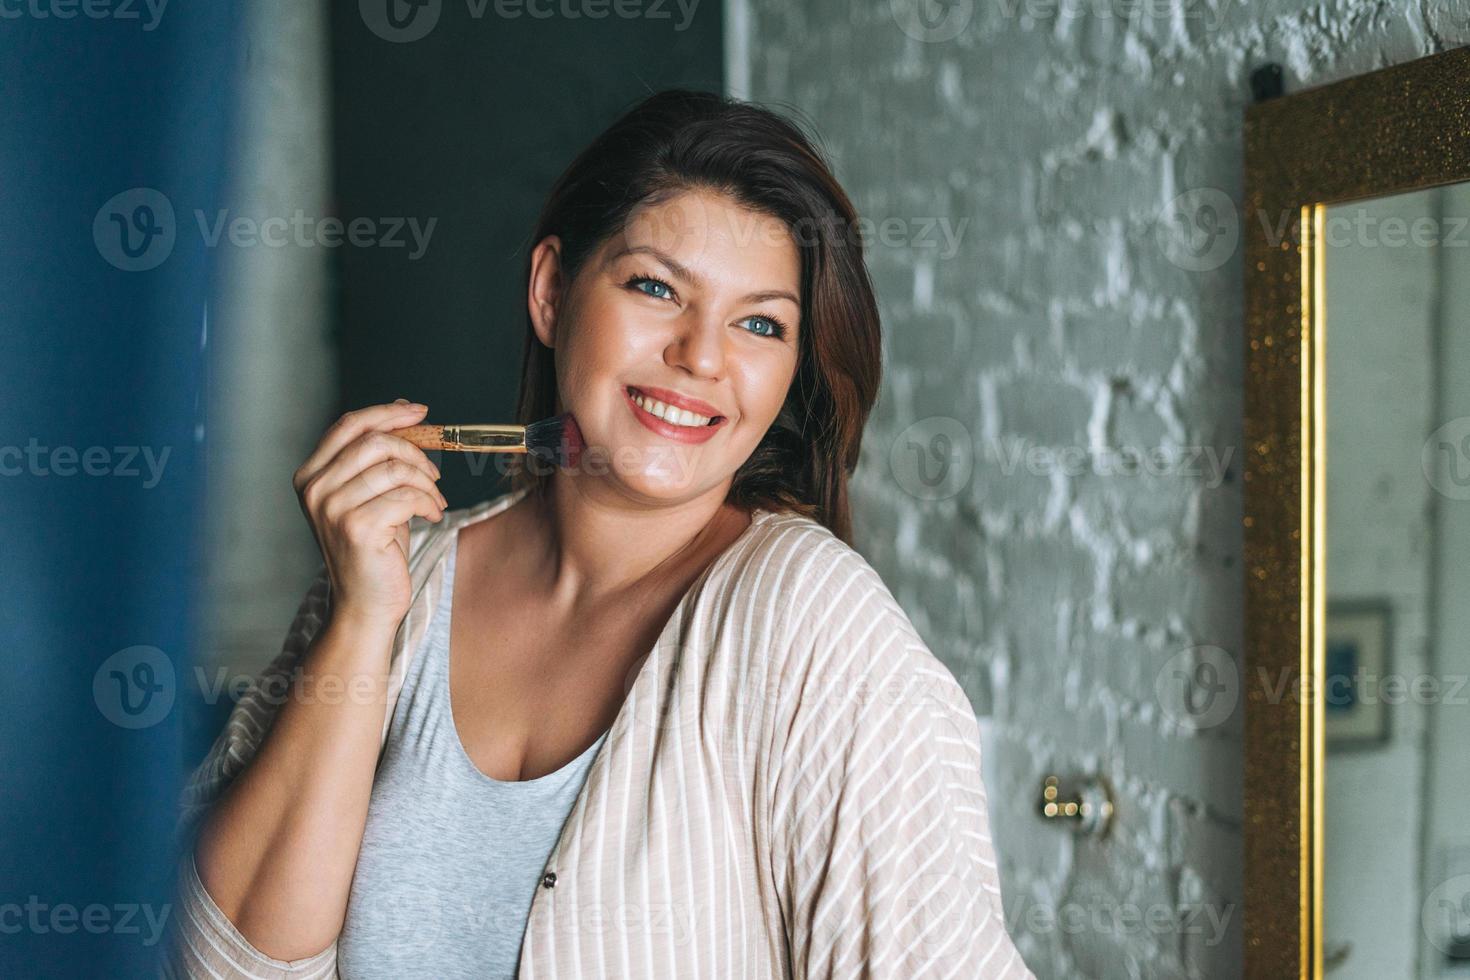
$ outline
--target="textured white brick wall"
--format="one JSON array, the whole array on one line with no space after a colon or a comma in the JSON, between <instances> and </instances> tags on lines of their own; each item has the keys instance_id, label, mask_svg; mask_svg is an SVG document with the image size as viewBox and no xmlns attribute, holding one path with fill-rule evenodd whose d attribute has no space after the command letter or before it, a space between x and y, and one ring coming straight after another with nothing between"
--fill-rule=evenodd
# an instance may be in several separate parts
<instances>
[{"instance_id":1,"label":"textured white brick wall","mask_svg":"<svg viewBox=\"0 0 1470 980\"><path fill-rule=\"evenodd\" d=\"M861 212L876 222L897 218L902 230L870 253L887 326L887 377L855 488L860 543L934 649L963 681L989 725L986 772L1013 934L1038 977L1238 976L1241 968L1241 717L1234 698L1182 705L1171 687L1177 677L1230 680L1241 648L1240 490L1242 385L1241 124L1251 70L1268 60L1283 64L1289 91L1412 59L1470 41L1470 2L1172 2L1162 0L729 0L733 94L797 107L816 124ZM1107 842L1076 840L1034 815L1042 775L1096 772L1113 782L1119 812ZM1111 466L1110 450L1172 453L1172 463L1132 475ZM947 222L959 245L924 230L927 221Z\"/></svg>"}]
</instances>

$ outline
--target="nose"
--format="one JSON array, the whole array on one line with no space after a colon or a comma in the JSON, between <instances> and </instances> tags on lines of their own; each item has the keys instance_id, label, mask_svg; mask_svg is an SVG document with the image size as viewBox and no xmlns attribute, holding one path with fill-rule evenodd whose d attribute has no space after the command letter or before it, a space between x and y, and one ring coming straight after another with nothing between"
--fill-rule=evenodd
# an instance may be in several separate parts
<instances>
[{"instance_id":1,"label":"nose","mask_svg":"<svg viewBox=\"0 0 1470 980\"><path fill-rule=\"evenodd\" d=\"M695 376L712 379L721 379L724 369L726 336L722 323L713 316L702 316L690 309L680 320L678 329L665 351L665 360L670 366L682 369Z\"/></svg>"}]
</instances>

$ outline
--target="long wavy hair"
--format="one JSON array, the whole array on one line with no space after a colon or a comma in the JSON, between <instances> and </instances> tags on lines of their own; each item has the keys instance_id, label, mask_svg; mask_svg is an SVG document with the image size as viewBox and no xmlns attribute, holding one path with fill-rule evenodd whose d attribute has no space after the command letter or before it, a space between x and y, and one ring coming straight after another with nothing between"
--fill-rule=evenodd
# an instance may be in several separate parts
<instances>
[{"instance_id":1,"label":"long wavy hair","mask_svg":"<svg viewBox=\"0 0 1470 980\"><path fill-rule=\"evenodd\" d=\"M523 281L529 282L531 249L550 234L560 238L562 268L569 283L604 242L623 231L636 210L688 191L707 190L724 195L745 209L781 220L792 233L801 256L801 308L797 368L783 407L760 443L736 473L726 501L744 508L799 512L821 523L845 542L852 543L847 481L858 462L863 431L881 383L881 328L876 299L864 259L862 237L853 233L859 217L816 143L800 125L764 107L712 93L675 89L653 93L624 113L577 156L552 186L530 239ZM557 413L555 351L539 342L528 315L516 420L524 425ZM544 494L551 470L535 465L513 466L513 487Z\"/></svg>"}]
</instances>

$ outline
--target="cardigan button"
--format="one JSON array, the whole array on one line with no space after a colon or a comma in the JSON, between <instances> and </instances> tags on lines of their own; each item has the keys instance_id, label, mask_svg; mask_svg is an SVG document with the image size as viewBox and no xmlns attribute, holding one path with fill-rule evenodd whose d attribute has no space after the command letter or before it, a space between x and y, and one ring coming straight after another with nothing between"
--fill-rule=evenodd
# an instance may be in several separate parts
<instances>
[{"instance_id":1,"label":"cardigan button","mask_svg":"<svg viewBox=\"0 0 1470 980\"><path fill-rule=\"evenodd\" d=\"M553 872L548 872L543 876L542 883L543 887L548 888L554 888L557 878L556 874Z\"/></svg>"}]
</instances>

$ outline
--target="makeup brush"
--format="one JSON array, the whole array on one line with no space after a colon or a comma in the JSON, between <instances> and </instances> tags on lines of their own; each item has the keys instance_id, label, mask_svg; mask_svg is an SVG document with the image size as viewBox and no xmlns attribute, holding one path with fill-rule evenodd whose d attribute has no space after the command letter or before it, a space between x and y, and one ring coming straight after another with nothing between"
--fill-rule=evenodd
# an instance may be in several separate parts
<instances>
[{"instance_id":1,"label":"makeup brush","mask_svg":"<svg viewBox=\"0 0 1470 980\"><path fill-rule=\"evenodd\" d=\"M392 434L406 439L422 449L466 452L529 453L556 465L569 466L574 464L585 445L575 419L569 411L556 416L526 425L512 424L421 424L393 430Z\"/></svg>"}]
</instances>

